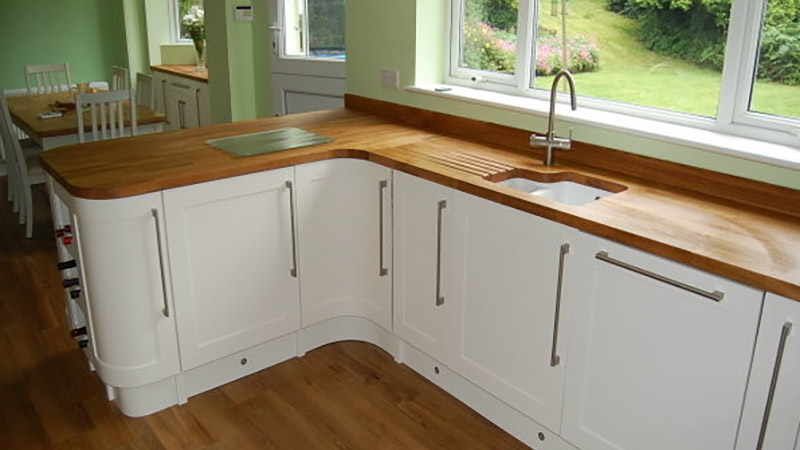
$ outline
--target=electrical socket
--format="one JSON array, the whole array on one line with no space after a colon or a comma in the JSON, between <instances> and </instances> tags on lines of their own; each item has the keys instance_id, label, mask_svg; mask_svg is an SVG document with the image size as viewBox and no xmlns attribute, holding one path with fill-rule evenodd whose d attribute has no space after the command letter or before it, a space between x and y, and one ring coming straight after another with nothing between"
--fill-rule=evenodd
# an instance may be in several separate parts
<instances>
[{"instance_id":1,"label":"electrical socket","mask_svg":"<svg viewBox=\"0 0 800 450\"><path fill-rule=\"evenodd\" d=\"M394 89L399 89L399 71L391 69L381 69L381 86Z\"/></svg>"}]
</instances>

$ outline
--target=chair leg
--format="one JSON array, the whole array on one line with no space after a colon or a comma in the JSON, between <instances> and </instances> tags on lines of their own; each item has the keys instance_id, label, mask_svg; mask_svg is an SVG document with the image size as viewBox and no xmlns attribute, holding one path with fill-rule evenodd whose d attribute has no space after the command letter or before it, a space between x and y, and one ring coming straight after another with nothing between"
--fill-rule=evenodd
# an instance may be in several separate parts
<instances>
[{"instance_id":1,"label":"chair leg","mask_svg":"<svg viewBox=\"0 0 800 450\"><path fill-rule=\"evenodd\" d=\"M31 188L28 184L24 190L25 215L26 231L26 238L32 238L33 228L33 224L32 197L32 193Z\"/></svg>"}]
</instances>

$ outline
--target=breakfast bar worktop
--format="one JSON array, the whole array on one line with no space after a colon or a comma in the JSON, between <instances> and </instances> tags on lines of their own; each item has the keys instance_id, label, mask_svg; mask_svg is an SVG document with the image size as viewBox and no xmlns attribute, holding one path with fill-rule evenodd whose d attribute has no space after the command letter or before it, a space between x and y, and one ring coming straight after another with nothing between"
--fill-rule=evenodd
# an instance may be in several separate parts
<instances>
[{"instance_id":1,"label":"breakfast bar worktop","mask_svg":"<svg viewBox=\"0 0 800 450\"><path fill-rule=\"evenodd\" d=\"M46 171L73 196L88 199L114 199L161 191L188 185L333 158L363 159L521 210L764 290L800 301L800 193L795 190L742 180L746 191L739 199L729 192L740 179L722 174L714 179L698 179L697 169L685 168L689 187L670 183L641 171L647 163L675 166L679 177L683 167L611 150L591 148L606 155L576 162L582 151L556 152L556 166L543 167L539 151L529 149L524 131L499 130L499 126L479 122L470 130L468 120L433 117L394 119L358 109L334 110L174 131L153 135L58 148L41 155ZM571 172L626 186L626 190L582 206L568 205L499 185L489 180L511 170L528 170L543 173ZM331 143L248 157L236 157L204 143L210 139L260 132L292 126L333 139ZM481 136L481 126L493 136L492 141ZM614 164L613 155L620 155L619 164Z\"/></svg>"}]
</instances>

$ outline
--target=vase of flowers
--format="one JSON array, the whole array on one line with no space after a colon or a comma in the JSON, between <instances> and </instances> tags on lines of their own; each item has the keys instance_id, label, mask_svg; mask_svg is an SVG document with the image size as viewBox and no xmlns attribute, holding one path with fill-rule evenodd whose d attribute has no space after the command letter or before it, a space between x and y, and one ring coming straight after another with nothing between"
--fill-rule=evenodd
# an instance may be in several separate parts
<instances>
[{"instance_id":1,"label":"vase of flowers","mask_svg":"<svg viewBox=\"0 0 800 450\"><path fill-rule=\"evenodd\" d=\"M194 44L197 60L196 71L201 72L206 71L206 56L204 12L203 8L197 5L193 5L188 10L182 19L182 24Z\"/></svg>"}]
</instances>

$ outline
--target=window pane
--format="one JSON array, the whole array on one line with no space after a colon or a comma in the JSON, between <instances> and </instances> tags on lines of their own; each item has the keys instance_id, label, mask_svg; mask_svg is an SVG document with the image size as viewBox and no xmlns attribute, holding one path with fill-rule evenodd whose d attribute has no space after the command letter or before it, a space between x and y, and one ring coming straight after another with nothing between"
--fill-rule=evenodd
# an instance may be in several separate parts
<instances>
[{"instance_id":1,"label":"window pane","mask_svg":"<svg viewBox=\"0 0 800 450\"><path fill-rule=\"evenodd\" d=\"M178 9L179 37L183 39L193 39L193 37L204 37L205 31L204 32L203 0L178 0ZM199 20L200 28L197 25ZM194 33L196 36L191 35Z\"/></svg>"},{"instance_id":2,"label":"window pane","mask_svg":"<svg viewBox=\"0 0 800 450\"><path fill-rule=\"evenodd\" d=\"M460 56L460 66L466 68L511 74L515 72L518 11L519 0L464 0L464 14Z\"/></svg>"},{"instance_id":3,"label":"window pane","mask_svg":"<svg viewBox=\"0 0 800 450\"><path fill-rule=\"evenodd\" d=\"M574 74L579 95L706 116L716 116L730 7L730 2L655 0L574 0L553 2L546 0L538 3L538 19L534 87L549 90L555 72L566 65Z\"/></svg>"},{"instance_id":4,"label":"window pane","mask_svg":"<svg viewBox=\"0 0 800 450\"><path fill-rule=\"evenodd\" d=\"M751 97L750 110L773 115L795 118L800 118L800 0L770 0L767 5L761 32L760 48L757 62L756 77Z\"/></svg>"},{"instance_id":5,"label":"window pane","mask_svg":"<svg viewBox=\"0 0 800 450\"><path fill-rule=\"evenodd\" d=\"M345 0L308 0L309 15L310 55L317 57L345 57Z\"/></svg>"},{"instance_id":6,"label":"window pane","mask_svg":"<svg viewBox=\"0 0 800 450\"><path fill-rule=\"evenodd\" d=\"M318 58L345 58L345 4L344 0L284 0L285 27L284 32L284 55L289 56L296 56Z\"/></svg>"}]
</instances>

